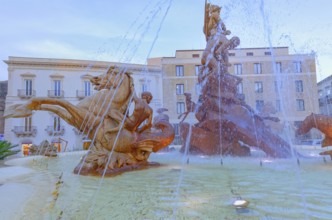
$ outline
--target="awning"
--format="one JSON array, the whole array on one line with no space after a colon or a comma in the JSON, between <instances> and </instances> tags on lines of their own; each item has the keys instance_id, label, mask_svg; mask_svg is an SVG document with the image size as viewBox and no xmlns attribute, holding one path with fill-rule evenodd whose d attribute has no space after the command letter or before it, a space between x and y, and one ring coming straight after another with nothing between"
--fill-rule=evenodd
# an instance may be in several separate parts
<instances>
[{"instance_id":1,"label":"awning","mask_svg":"<svg viewBox=\"0 0 332 220\"><path fill-rule=\"evenodd\" d=\"M21 142L21 144L32 144L32 141L29 139L23 139Z\"/></svg>"}]
</instances>

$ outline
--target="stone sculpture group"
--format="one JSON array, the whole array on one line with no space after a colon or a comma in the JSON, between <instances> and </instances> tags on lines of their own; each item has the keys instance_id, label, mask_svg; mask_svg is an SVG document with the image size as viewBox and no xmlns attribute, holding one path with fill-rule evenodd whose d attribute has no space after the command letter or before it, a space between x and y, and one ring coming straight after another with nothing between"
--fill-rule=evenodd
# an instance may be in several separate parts
<instances>
[{"instance_id":1,"label":"stone sculpture group","mask_svg":"<svg viewBox=\"0 0 332 220\"><path fill-rule=\"evenodd\" d=\"M32 98L25 104L13 105L5 112L5 117L26 117L31 115L33 110L49 111L58 115L64 120L92 140L88 153L84 156L73 172L85 175L112 175L125 171L149 166L148 158L151 152L156 152L170 144L174 138L174 127L163 117L152 122L152 116L153 112L150 106L148 105L152 98L152 94L148 92L142 93L142 98L138 98L134 90L133 80L130 73L118 67L112 67L108 69L107 73L90 79L91 82L97 91L94 95L87 97L76 105L74 105L65 100L53 98ZM134 101L135 107L132 115L128 116L128 105Z\"/></svg>"},{"instance_id":2,"label":"stone sculpture group","mask_svg":"<svg viewBox=\"0 0 332 220\"><path fill-rule=\"evenodd\" d=\"M265 125L265 120L275 120L275 118L269 117L261 117L249 106L245 102L237 92L237 85L243 80L239 77L229 74L228 69L230 65L228 61L228 51L237 47L240 43L240 39L235 36L229 39L226 37L232 33L226 27L220 17L221 7L216 5L206 4L205 11L204 33L206 37L207 43L201 59L201 67L198 78L198 81L201 87L201 94L197 103L192 102L190 94L185 94L187 107L187 112L194 112L198 121L195 125L191 125L185 122L181 123L180 128L183 144L181 149L184 153L186 146L189 146L189 152L211 155L221 154L222 155L245 156L250 155L250 150L248 146L256 146L265 152L268 156L277 157L291 157L291 150L289 144L271 131L269 127ZM192 126L190 130L188 126Z\"/></svg>"}]
</instances>

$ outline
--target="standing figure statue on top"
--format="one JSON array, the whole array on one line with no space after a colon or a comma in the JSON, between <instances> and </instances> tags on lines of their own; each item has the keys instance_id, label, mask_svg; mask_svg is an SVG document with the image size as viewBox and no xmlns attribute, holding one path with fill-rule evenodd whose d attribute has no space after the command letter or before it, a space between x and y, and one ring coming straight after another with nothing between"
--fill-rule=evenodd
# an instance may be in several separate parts
<instances>
[{"instance_id":1,"label":"standing figure statue on top","mask_svg":"<svg viewBox=\"0 0 332 220\"><path fill-rule=\"evenodd\" d=\"M201 62L204 66L208 67L209 71L216 72L228 72L227 69L231 64L228 61L228 50L233 49L240 44L240 39L237 37L232 37L229 41L226 36L231 34L231 31L227 29L224 23L220 17L221 7L216 5L212 5L207 3L205 7L205 13L204 26L203 30L206 37L207 43L206 49L204 50Z\"/></svg>"}]
</instances>

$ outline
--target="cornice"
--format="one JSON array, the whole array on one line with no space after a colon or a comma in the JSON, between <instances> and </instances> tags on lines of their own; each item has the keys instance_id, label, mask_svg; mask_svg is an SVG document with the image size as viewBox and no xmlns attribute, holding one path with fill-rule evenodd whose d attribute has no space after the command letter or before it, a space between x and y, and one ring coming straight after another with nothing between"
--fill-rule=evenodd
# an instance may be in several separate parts
<instances>
[{"instance_id":1,"label":"cornice","mask_svg":"<svg viewBox=\"0 0 332 220\"><path fill-rule=\"evenodd\" d=\"M8 66L8 68L32 68L30 69L36 68L59 69L76 69L90 71L105 71L111 66L117 66L128 70L134 72L140 72L144 71L153 73L154 72L161 72L161 67L155 66L151 66L140 64L119 63L102 61L77 60L63 59L57 59L37 58L15 57L9 57L9 59L4 61Z\"/></svg>"}]
</instances>

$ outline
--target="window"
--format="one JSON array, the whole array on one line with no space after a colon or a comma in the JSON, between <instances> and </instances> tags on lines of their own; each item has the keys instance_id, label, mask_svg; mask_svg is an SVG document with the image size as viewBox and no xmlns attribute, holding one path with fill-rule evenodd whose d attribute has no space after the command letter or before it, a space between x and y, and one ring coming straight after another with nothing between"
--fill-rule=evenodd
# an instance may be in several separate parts
<instances>
[{"instance_id":1,"label":"window","mask_svg":"<svg viewBox=\"0 0 332 220\"><path fill-rule=\"evenodd\" d=\"M84 95L86 96L90 96L91 94L91 82L89 81L84 81Z\"/></svg>"},{"instance_id":2,"label":"window","mask_svg":"<svg viewBox=\"0 0 332 220\"><path fill-rule=\"evenodd\" d=\"M259 63L254 63L254 73L257 74L261 74L262 73L261 68L261 64Z\"/></svg>"},{"instance_id":3,"label":"window","mask_svg":"<svg viewBox=\"0 0 332 220\"><path fill-rule=\"evenodd\" d=\"M196 65L195 68L195 74L198 75L199 75L200 69L200 65Z\"/></svg>"},{"instance_id":4,"label":"window","mask_svg":"<svg viewBox=\"0 0 332 220\"><path fill-rule=\"evenodd\" d=\"M184 84L176 84L176 94L179 95L183 95L184 93Z\"/></svg>"},{"instance_id":5,"label":"window","mask_svg":"<svg viewBox=\"0 0 332 220\"><path fill-rule=\"evenodd\" d=\"M297 99L296 101L297 107L297 111L305 111L305 109L304 100L302 99Z\"/></svg>"},{"instance_id":6,"label":"window","mask_svg":"<svg viewBox=\"0 0 332 220\"><path fill-rule=\"evenodd\" d=\"M282 73L282 67L281 62L276 62L276 73Z\"/></svg>"},{"instance_id":7,"label":"window","mask_svg":"<svg viewBox=\"0 0 332 220\"><path fill-rule=\"evenodd\" d=\"M246 55L249 56L253 56L253 53L251 52L247 52Z\"/></svg>"},{"instance_id":8,"label":"window","mask_svg":"<svg viewBox=\"0 0 332 220\"><path fill-rule=\"evenodd\" d=\"M281 110L281 104L280 100L276 100L276 108L277 112L280 112Z\"/></svg>"},{"instance_id":9,"label":"window","mask_svg":"<svg viewBox=\"0 0 332 220\"><path fill-rule=\"evenodd\" d=\"M192 57L195 58L199 58L200 57L199 54L192 54Z\"/></svg>"},{"instance_id":10,"label":"window","mask_svg":"<svg viewBox=\"0 0 332 220\"><path fill-rule=\"evenodd\" d=\"M303 92L303 84L302 80L296 80L295 82L296 92Z\"/></svg>"},{"instance_id":11,"label":"window","mask_svg":"<svg viewBox=\"0 0 332 220\"><path fill-rule=\"evenodd\" d=\"M235 53L229 53L229 56L235 56Z\"/></svg>"},{"instance_id":12,"label":"window","mask_svg":"<svg viewBox=\"0 0 332 220\"><path fill-rule=\"evenodd\" d=\"M272 55L271 54L271 52L265 52L264 54L268 56Z\"/></svg>"},{"instance_id":13,"label":"window","mask_svg":"<svg viewBox=\"0 0 332 220\"><path fill-rule=\"evenodd\" d=\"M176 68L176 76L184 76L184 66L182 65L177 65Z\"/></svg>"},{"instance_id":14,"label":"window","mask_svg":"<svg viewBox=\"0 0 332 220\"><path fill-rule=\"evenodd\" d=\"M259 81L260 82L255 82L255 92L258 93L263 93L263 83Z\"/></svg>"},{"instance_id":15,"label":"window","mask_svg":"<svg viewBox=\"0 0 332 220\"><path fill-rule=\"evenodd\" d=\"M24 131L25 131L28 132L26 131L31 132L32 130L32 117L25 117L24 120Z\"/></svg>"},{"instance_id":16,"label":"window","mask_svg":"<svg viewBox=\"0 0 332 220\"><path fill-rule=\"evenodd\" d=\"M238 84L237 87L237 93L239 94L243 94L243 83L242 82Z\"/></svg>"},{"instance_id":17,"label":"window","mask_svg":"<svg viewBox=\"0 0 332 220\"><path fill-rule=\"evenodd\" d=\"M142 92L144 92L148 91L148 87L147 84L142 84Z\"/></svg>"},{"instance_id":18,"label":"window","mask_svg":"<svg viewBox=\"0 0 332 220\"><path fill-rule=\"evenodd\" d=\"M234 64L234 74L237 75L241 75L242 73L242 64Z\"/></svg>"},{"instance_id":19,"label":"window","mask_svg":"<svg viewBox=\"0 0 332 220\"><path fill-rule=\"evenodd\" d=\"M61 96L61 81L59 80L53 80L54 86L54 96Z\"/></svg>"},{"instance_id":20,"label":"window","mask_svg":"<svg viewBox=\"0 0 332 220\"><path fill-rule=\"evenodd\" d=\"M61 126L60 122L61 120L59 116L53 116L53 130L56 131L60 131L61 130Z\"/></svg>"},{"instance_id":21,"label":"window","mask_svg":"<svg viewBox=\"0 0 332 220\"><path fill-rule=\"evenodd\" d=\"M28 96L32 96L32 79L26 79L24 80L25 88L25 95Z\"/></svg>"},{"instance_id":22,"label":"window","mask_svg":"<svg viewBox=\"0 0 332 220\"><path fill-rule=\"evenodd\" d=\"M262 100L256 100L256 109L259 113L263 108L264 104L264 101Z\"/></svg>"},{"instance_id":23,"label":"window","mask_svg":"<svg viewBox=\"0 0 332 220\"><path fill-rule=\"evenodd\" d=\"M282 87L282 82L280 81L274 81L275 92L278 93Z\"/></svg>"},{"instance_id":24,"label":"window","mask_svg":"<svg viewBox=\"0 0 332 220\"><path fill-rule=\"evenodd\" d=\"M180 134L179 124L173 124L175 136L179 136Z\"/></svg>"},{"instance_id":25,"label":"window","mask_svg":"<svg viewBox=\"0 0 332 220\"><path fill-rule=\"evenodd\" d=\"M294 68L294 72L297 73L301 73L302 71L301 62L299 61L295 61L297 62L293 62Z\"/></svg>"},{"instance_id":26,"label":"window","mask_svg":"<svg viewBox=\"0 0 332 220\"><path fill-rule=\"evenodd\" d=\"M185 112L185 103L183 102L177 102L177 114L181 114Z\"/></svg>"}]
</instances>

